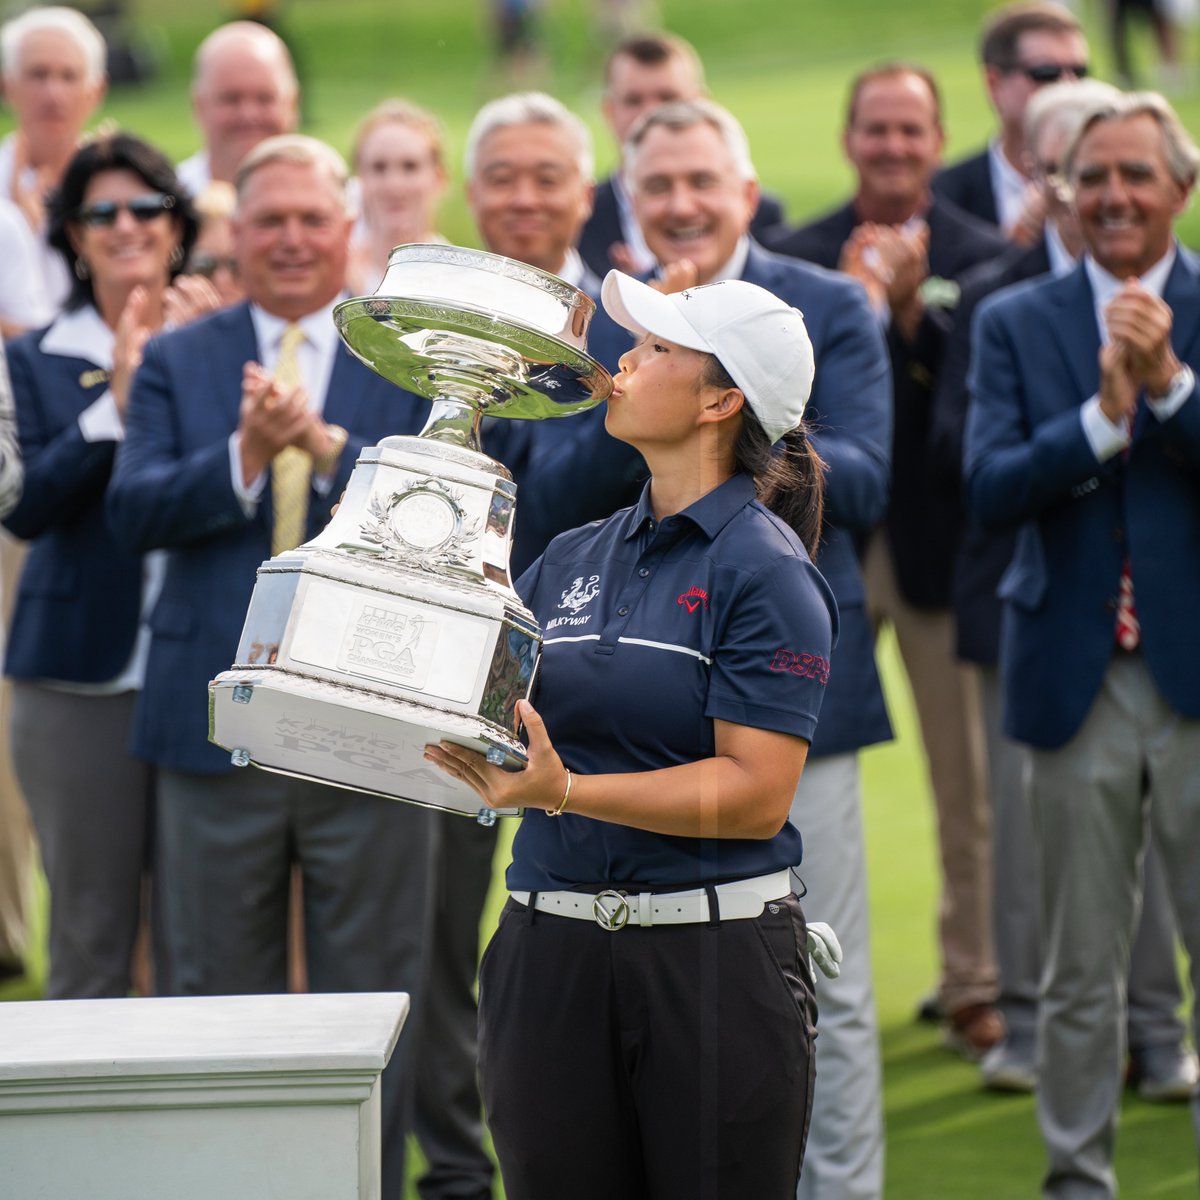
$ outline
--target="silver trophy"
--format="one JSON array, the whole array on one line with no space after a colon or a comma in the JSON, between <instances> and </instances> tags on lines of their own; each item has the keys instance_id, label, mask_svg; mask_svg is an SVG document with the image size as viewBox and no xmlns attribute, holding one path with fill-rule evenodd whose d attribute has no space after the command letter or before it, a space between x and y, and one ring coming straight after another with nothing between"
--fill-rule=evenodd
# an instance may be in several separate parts
<instances>
[{"instance_id":1,"label":"silver trophy","mask_svg":"<svg viewBox=\"0 0 1200 1200\"><path fill-rule=\"evenodd\" d=\"M346 300L333 310L338 330L353 354L383 377L434 402L430 419L418 437L389 437L360 454L337 514L318 537L261 565L234 666L210 683L210 740L231 751L233 762L476 816L485 824L495 819L473 791L423 760L424 745L446 739L475 748L495 764L518 768L527 758L516 732L515 704L530 691L541 647L541 630L512 587L508 567L517 489L507 469L480 450L480 423L484 416L535 419L570 415L601 403L611 392L612 378L586 351L586 332L596 306L585 294L545 272L496 255L459 247L420 244L397 247L376 295Z\"/></svg>"}]
</instances>

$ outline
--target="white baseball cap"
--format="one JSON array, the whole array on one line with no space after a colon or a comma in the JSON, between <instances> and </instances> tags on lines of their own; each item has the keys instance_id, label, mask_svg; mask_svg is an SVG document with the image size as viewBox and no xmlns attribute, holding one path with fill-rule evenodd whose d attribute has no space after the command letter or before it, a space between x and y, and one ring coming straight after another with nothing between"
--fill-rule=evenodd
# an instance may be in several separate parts
<instances>
[{"instance_id":1,"label":"white baseball cap","mask_svg":"<svg viewBox=\"0 0 1200 1200\"><path fill-rule=\"evenodd\" d=\"M815 370L814 355L802 314L763 288L741 280L727 280L666 295L620 271L611 270L603 283L602 306L619 325L641 337L651 333L675 344L714 355L745 396L747 403L773 443L800 424L811 391Z\"/></svg>"}]
</instances>

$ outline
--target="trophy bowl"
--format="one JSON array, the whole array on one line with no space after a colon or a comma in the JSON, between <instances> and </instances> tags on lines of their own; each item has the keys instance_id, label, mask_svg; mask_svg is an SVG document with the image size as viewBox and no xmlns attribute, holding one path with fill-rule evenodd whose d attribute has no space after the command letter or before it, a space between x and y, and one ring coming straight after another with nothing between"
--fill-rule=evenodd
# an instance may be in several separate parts
<instances>
[{"instance_id":1,"label":"trophy bowl","mask_svg":"<svg viewBox=\"0 0 1200 1200\"><path fill-rule=\"evenodd\" d=\"M471 789L424 761L424 745L446 739L480 751L493 763L517 770L527 759L517 734L515 706L533 687L542 631L513 588L508 569L517 489L507 469L481 452L480 426L483 415L533 420L572 415L608 398L612 376L586 352L586 332L595 308L589 297L553 275L493 254L441 244L396 247L377 293L344 301L334 309L335 324L351 352L379 375L432 401L431 416L418 437L388 437L361 452L337 513L318 537L261 565L234 664L210 683L210 740L230 751L234 762L477 817L485 825L496 819Z\"/></svg>"}]
</instances>

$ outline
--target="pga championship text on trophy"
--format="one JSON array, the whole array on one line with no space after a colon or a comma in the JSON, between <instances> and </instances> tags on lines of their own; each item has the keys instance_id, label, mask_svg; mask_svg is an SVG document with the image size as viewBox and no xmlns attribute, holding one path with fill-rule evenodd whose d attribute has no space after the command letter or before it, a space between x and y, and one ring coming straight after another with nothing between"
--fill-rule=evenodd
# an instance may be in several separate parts
<instances>
[{"instance_id":1,"label":"pga championship text on trophy","mask_svg":"<svg viewBox=\"0 0 1200 1200\"><path fill-rule=\"evenodd\" d=\"M424 762L423 746L446 738L480 750L494 763L518 767L526 756L515 730L515 702L529 694L540 650L542 632L511 586L508 569L516 489L506 468L480 451L479 430L482 416L535 419L578 413L608 398L612 377L586 353L586 332L595 304L556 276L499 256L451 245L398 246L376 295L346 300L334 310L340 334L356 357L391 382L433 400L431 417L418 437L390 437L361 453L338 511L320 536L261 565L233 667L209 684L210 740L231 751L234 762L494 820L470 789Z\"/></svg>"}]
</instances>

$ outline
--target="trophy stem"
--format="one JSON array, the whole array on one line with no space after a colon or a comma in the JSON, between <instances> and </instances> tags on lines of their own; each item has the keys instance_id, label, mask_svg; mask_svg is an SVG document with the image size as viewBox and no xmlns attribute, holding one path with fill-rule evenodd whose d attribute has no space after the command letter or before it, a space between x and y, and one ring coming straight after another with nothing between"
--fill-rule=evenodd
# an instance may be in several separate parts
<instances>
[{"instance_id":1,"label":"trophy stem","mask_svg":"<svg viewBox=\"0 0 1200 1200\"><path fill-rule=\"evenodd\" d=\"M424 439L431 439L447 443L481 453L480 427L482 416L481 410L473 404L450 397L441 396L432 401L432 411L426 424L418 436Z\"/></svg>"}]
</instances>

